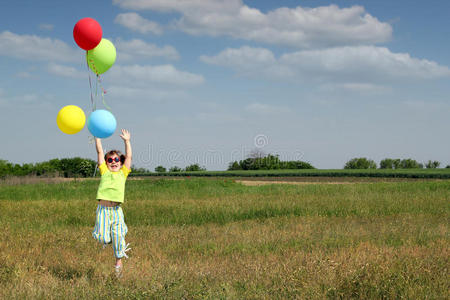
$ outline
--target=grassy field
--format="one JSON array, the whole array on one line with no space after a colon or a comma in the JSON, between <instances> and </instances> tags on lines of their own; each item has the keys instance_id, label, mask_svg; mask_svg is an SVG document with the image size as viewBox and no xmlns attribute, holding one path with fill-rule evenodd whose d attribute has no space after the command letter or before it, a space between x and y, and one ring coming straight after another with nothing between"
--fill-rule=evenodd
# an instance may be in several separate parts
<instances>
[{"instance_id":1,"label":"grassy field","mask_svg":"<svg viewBox=\"0 0 450 300\"><path fill-rule=\"evenodd\" d=\"M103 249L91 236L96 210L95 196L98 180L81 180L59 183L13 184L0 184L0 298L81 299L138 299L157 298L180 299L325 299L353 298L374 299L449 299L449 268L450 180L327 184L323 183L299 185L279 184L256 186L246 186L229 179L188 178L179 180L165 179L128 180L126 201L123 207L129 231L127 238L132 247L130 258L124 262L124 277L116 280L113 270L114 259L111 248Z\"/></svg>"}]
</instances>

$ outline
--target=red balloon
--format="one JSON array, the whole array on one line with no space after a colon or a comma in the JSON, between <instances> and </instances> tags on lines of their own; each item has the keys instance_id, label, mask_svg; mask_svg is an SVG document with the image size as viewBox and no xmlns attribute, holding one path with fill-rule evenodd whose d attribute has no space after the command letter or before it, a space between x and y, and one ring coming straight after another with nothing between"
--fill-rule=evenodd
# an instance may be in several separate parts
<instances>
[{"instance_id":1,"label":"red balloon","mask_svg":"<svg viewBox=\"0 0 450 300\"><path fill-rule=\"evenodd\" d=\"M85 50L90 50L96 47L100 42L102 38L102 29L99 23L95 20L91 18L84 18L79 20L74 27L73 32L74 39L79 47Z\"/></svg>"}]
</instances>

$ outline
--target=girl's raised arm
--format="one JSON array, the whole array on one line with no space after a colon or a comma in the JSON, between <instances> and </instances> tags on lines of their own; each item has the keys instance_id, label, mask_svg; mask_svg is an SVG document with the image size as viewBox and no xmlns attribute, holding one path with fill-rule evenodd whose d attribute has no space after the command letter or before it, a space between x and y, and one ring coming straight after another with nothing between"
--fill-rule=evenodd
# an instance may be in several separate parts
<instances>
[{"instance_id":1,"label":"girl's raised arm","mask_svg":"<svg viewBox=\"0 0 450 300\"><path fill-rule=\"evenodd\" d=\"M125 146L125 160L124 165L129 169L131 169L132 157L132 152L130 138L131 138L130 134L128 130L122 129L122 134L119 136L124 140Z\"/></svg>"},{"instance_id":2,"label":"girl's raised arm","mask_svg":"<svg viewBox=\"0 0 450 300\"><path fill-rule=\"evenodd\" d=\"M105 162L104 158L104 154L102 146L101 139L99 138L95 138L96 148L98 159L98 164L99 166Z\"/></svg>"}]
</instances>

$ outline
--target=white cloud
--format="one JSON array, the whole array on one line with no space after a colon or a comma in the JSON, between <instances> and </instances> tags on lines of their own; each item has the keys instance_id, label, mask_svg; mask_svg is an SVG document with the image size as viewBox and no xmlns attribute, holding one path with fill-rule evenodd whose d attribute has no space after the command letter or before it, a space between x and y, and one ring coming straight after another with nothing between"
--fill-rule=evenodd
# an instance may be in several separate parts
<instances>
[{"instance_id":1,"label":"white cloud","mask_svg":"<svg viewBox=\"0 0 450 300\"><path fill-rule=\"evenodd\" d=\"M139 32L145 34L150 32L156 34L162 34L163 30L160 25L152 21L147 20L136 13L124 13L117 15L114 21L119 24L124 26L131 30Z\"/></svg>"},{"instance_id":2,"label":"white cloud","mask_svg":"<svg viewBox=\"0 0 450 300\"><path fill-rule=\"evenodd\" d=\"M215 56L200 56L200 60L208 64L210 64L228 67L234 69L244 76L259 76L263 75L269 77L277 77L284 78L293 76L292 70L278 63L274 55L270 50L263 48L256 48L245 46L237 49L229 48L225 49Z\"/></svg>"},{"instance_id":3,"label":"white cloud","mask_svg":"<svg viewBox=\"0 0 450 300\"><path fill-rule=\"evenodd\" d=\"M207 11L211 12L220 10L227 11L231 12L238 8L242 5L242 1L238 0L229 0L225 1L221 0L113 0L113 3L127 9L142 10L154 10L163 12L167 12L176 11L176 12L200 10Z\"/></svg>"},{"instance_id":4,"label":"white cloud","mask_svg":"<svg viewBox=\"0 0 450 300\"><path fill-rule=\"evenodd\" d=\"M362 93L373 93L377 94L390 92L392 89L388 87L376 84L369 83L353 82L349 82L345 83L337 83L325 84L320 87L326 91L333 92L341 90L349 92Z\"/></svg>"},{"instance_id":5,"label":"white cloud","mask_svg":"<svg viewBox=\"0 0 450 300\"><path fill-rule=\"evenodd\" d=\"M262 115L285 114L290 112L289 108L282 106L278 106L261 103L255 102L246 106L245 109L248 112L261 115Z\"/></svg>"},{"instance_id":6,"label":"white cloud","mask_svg":"<svg viewBox=\"0 0 450 300\"><path fill-rule=\"evenodd\" d=\"M47 97L40 95L32 93L23 94L19 95L11 96L7 97L0 89L0 104L5 105L22 106L39 105L41 104L49 106L48 105Z\"/></svg>"},{"instance_id":7,"label":"white cloud","mask_svg":"<svg viewBox=\"0 0 450 300\"><path fill-rule=\"evenodd\" d=\"M135 64L135 65L122 66L118 65L111 69L110 72L111 80L118 85L126 84L126 86L135 87L146 87L150 85L158 86L162 84L169 87L176 87L180 88L196 86L202 84L204 80L203 76L179 70L172 65L159 65L155 66L149 65L139 65Z\"/></svg>"},{"instance_id":8,"label":"white cloud","mask_svg":"<svg viewBox=\"0 0 450 300\"><path fill-rule=\"evenodd\" d=\"M206 63L218 65L228 65L237 68L241 67L246 68L253 66L262 66L275 64L276 60L273 53L269 50L264 48L255 48L247 46L244 46L238 49L232 48L228 48L224 50L217 55L212 57L205 56L201 56L199 59Z\"/></svg>"},{"instance_id":9,"label":"white cloud","mask_svg":"<svg viewBox=\"0 0 450 300\"><path fill-rule=\"evenodd\" d=\"M393 53L387 48L371 46L342 47L319 50L306 50L285 54L277 59L269 49L251 48L246 46L238 49L226 49L215 56L200 56L202 62L224 66L231 68L240 74L253 77L262 77L291 79L331 81L336 85L336 81L347 84L345 88L362 90L374 87L374 82L388 82L399 80L430 79L450 76L450 69L446 66L442 66L432 61L414 58L406 53Z\"/></svg>"},{"instance_id":10,"label":"white cloud","mask_svg":"<svg viewBox=\"0 0 450 300\"><path fill-rule=\"evenodd\" d=\"M27 72L19 72L15 75L20 78L31 78L33 77L31 73Z\"/></svg>"},{"instance_id":11,"label":"white cloud","mask_svg":"<svg viewBox=\"0 0 450 300\"><path fill-rule=\"evenodd\" d=\"M280 64L290 65L305 75L310 74L314 74L317 76L328 76L344 78L375 79L373 80L386 79L431 79L446 76L450 76L450 70L448 67L439 65L435 62L424 59L419 59L411 57L408 53L393 53L388 49L383 47L367 46L357 46L355 47L343 47L318 50L309 50L296 52L283 55L279 60Z\"/></svg>"},{"instance_id":12,"label":"white cloud","mask_svg":"<svg viewBox=\"0 0 450 300\"><path fill-rule=\"evenodd\" d=\"M35 103L39 100L39 96L36 94L25 94L21 96L20 97L21 101L26 104L27 103Z\"/></svg>"},{"instance_id":13,"label":"white cloud","mask_svg":"<svg viewBox=\"0 0 450 300\"><path fill-rule=\"evenodd\" d=\"M87 78L87 73L85 72L80 71L77 69L73 67L58 64L54 63L50 63L47 68L48 72L55 75L64 77L77 78Z\"/></svg>"},{"instance_id":14,"label":"white cloud","mask_svg":"<svg viewBox=\"0 0 450 300\"><path fill-rule=\"evenodd\" d=\"M188 97L187 93L181 90L167 89L160 89L156 87L134 87L118 85L117 84L112 86L108 89L108 93L109 97L119 99L122 101L129 99L133 101L160 101L180 99L184 99Z\"/></svg>"},{"instance_id":15,"label":"white cloud","mask_svg":"<svg viewBox=\"0 0 450 300\"><path fill-rule=\"evenodd\" d=\"M176 28L192 35L226 36L271 44L284 45L301 48L311 48L315 47L370 44L385 42L391 38L393 28L388 24L380 21L366 12L362 6L354 6L347 8L340 8L334 5L312 8L304 8L299 6L295 8L283 7L264 13L257 9L249 7L240 0L231 0L225 1L211 0L115 0L112 2L126 9L145 10L154 10L164 12L176 12L181 14L181 18L172 23Z\"/></svg>"},{"instance_id":16,"label":"white cloud","mask_svg":"<svg viewBox=\"0 0 450 300\"><path fill-rule=\"evenodd\" d=\"M213 112L200 112L195 114L195 119L206 122L210 123L232 123L244 121L246 120L240 116L236 114L229 113Z\"/></svg>"},{"instance_id":17,"label":"white cloud","mask_svg":"<svg viewBox=\"0 0 450 300\"><path fill-rule=\"evenodd\" d=\"M175 48L167 45L162 47L159 47L153 44L146 43L145 41L138 39L129 40L129 41L118 39L115 44L119 54L119 59L124 60L131 60L144 58L148 58L161 57L172 60L178 60L180 56Z\"/></svg>"},{"instance_id":18,"label":"white cloud","mask_svg":"<svg viewBox=\"0 0 450 300\"><path fill-rule=\"evenodd\" d=\"M66 43L56 39L41 37L34 35L19 35L8 31L0 32L0 55L29 60L51 61L66 62L78 62L81 54L73 48L69 47Z\"/></svg>"},{"instance_id":19,"label":"white cloud","mask_svg":"<svg viewBox=\"0 0 450 300\"><path fill-rule=\"evenodd\" d=\"M345 89L356 91L372 91L377 90L382 87L380 87L376 85L368 83L345 83L340 85L337 87L341 87Z\"/></svg>"},{"instance_id":20,"label":"white cloud","mask_svg":"<svg viewBox=\"0 0 450 300\"><path fill-rule=\"evenodd\" d=\"M39 24L39 29L41 30L52 31L54 29L54 25L53 24L49 24L43 23L41 24Z\"/></svg>"}]
</instances>

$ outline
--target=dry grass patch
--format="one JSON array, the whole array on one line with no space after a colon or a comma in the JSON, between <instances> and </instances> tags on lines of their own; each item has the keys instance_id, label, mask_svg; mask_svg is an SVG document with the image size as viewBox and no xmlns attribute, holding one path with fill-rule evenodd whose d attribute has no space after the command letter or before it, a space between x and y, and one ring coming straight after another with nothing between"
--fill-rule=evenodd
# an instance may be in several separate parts
<instances>
[{"instance_id":1,"label":"dry grass patch","mask_svg":"<svg viewBox=\"0 0 450 300\"><path fill-rule=\"evenodd\" d=\"M131 258L125 261L124 277L118 280L113 277L112 247L104 249L90 237L91 228L83 227L77 230L65 229L39 234L32 232L10 241L8 229L0 235L0 246L3 250L0 257L0 277L6 288L0 294L6 297L60 297L95 298L104 296L117 298L158 297L197 299L226 297L234 299L251 298L333 298L422 298L428 296L440 296L448 287L447 276L449 251L448 242L448 228L442 223L430 220L426 215L412 219L409 215L395 218L380 217L367 220L363 218L285 217L268 219L264 221L250 221L234 222L223 226L214 224L199 226L145 226L131 227L128 239L132 244ZM419 231L428 236L426 242L418 240L416 236ZM402 243L392 243L388 237L400 239Z\"/></svg>"}]
</instances>

